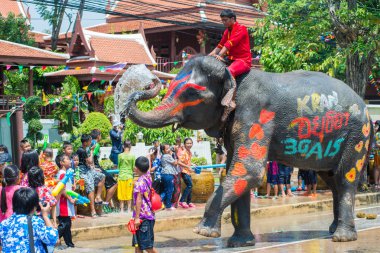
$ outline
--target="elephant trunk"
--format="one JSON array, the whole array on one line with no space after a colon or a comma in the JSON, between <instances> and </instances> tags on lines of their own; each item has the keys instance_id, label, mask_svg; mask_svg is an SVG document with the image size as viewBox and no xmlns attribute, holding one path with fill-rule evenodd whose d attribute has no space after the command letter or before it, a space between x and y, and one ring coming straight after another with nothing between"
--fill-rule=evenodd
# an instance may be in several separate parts
<instances>
[{"instance_id":1,"label":"elephant trunk","mask_svg":"<svg viewBox=\"0 0 380 253\"><path fill-rule=\"evenodd\" d=\"M160 107L165 109L156 110L154 109L148 112L143 112L137 108L137 102L143 100L148 100L153 98L157 96L161 89L161 84L160 80L156 79L154 81L155 86L152 89L140 91L136 91L129 96L125 105L126 110L124 115L130 119L135 123L143 127L148 128L160 128L177 122L176 117L171 115L172 108L163 104L162 104L156 108Z\"/></svg>"}]
</instances>

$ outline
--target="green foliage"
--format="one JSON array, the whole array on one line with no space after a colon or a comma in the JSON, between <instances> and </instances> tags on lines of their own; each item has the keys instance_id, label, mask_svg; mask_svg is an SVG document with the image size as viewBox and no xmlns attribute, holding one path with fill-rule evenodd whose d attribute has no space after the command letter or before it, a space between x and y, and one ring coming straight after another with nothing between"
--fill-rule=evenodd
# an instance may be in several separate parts
<instances>
[{"instance_id":1,"label":"green foliage","mask_svg":"<svg viewBox=\"0 0 380 253\"><path fill-rule=\"evenodd\" d=\"M73 112L73 108L78 102L73 99L63 99L61 102L56 104L56 108L53 112L53 118L60 121L59 129L63 131L68 133L72 133L75 127L79 127L79 117L78 113ZM62 90L61 95L64 96L75 94L78 94L80 91L80 86L78 81L75 77L71 76L66 76L62 84Z\"/></svg>"},{"instance_id":2,"label":"green foliage","mask_svg":"<svg viewBox=\"0 0 380 253\"><path fill-rule=\"evenodd\" d=\"M24 96L26 95L28 90L29 74L28 75L29 70L27 69L23 69L20 74L19 70L9 71L4 71L5 77L6 75L7 81L5 82L4 89L5 95L9 95Z\"/></svg>"},{"instance_id":3,"label":"green foliage","mask_svg":"<svg viewBox=\"0 0 380 253\"><path fill-rule=\"evenodd\" d=\"M379 1L362 1L354 8L349 7L346 1L335 1L337 19L348 31L352 31L352 37L336 33L336 41L332 40L327 42L321 37L332 31L337 31L337 24L332 21L329 11L328 1L324 0L313 1L301 0L268 0L268 15L253 28L253 33L255 40L255 50L261 53L261 61L265 71L276 72L284 72L299 69L321 71L345 81L346 61L347 56L356 52L363 56L360 61L368 61L366 57L370 52L379 47Z\"/></svg>"},{"instance_id":4,"label":"green foliage","mask_svg":"<svg viewBox=\"0 0 380 253\"><path fill-rule=\"evenodd\" d=\"M193 131L181 128L174 133L172 131L172 127L170 126L162 127L164 128L154 129L144 128L137 125L130 120L128 118L125 124L125 129L123 139L129 139L132 143L136 143L137 139L136 137L137 133L141 131L144 136L144 142L147 144L151 144L154 140L159 139L163 143L174 144L177 137L182 137L180 138L188 137L192 136L192 132ZM139 101L137 105L141 111L149 111L153 109L159 105L162 99L165 95L168 89L161 90L159 95L152 99L143 101Z\"/></svg>"},{"instance_id":5,"label":"green foliage","mask_svg":"<svg viewBox=\"0 0 380 253\"><path fill-rule=\"evenodd\" d=\"M114 113L114 96L112 95L108 96L107 96L104 101L104 114L108 116Z\"/></svg>"},{"instance_id":6,"label":"green foliage","mask_svg":"<svg viewBox=\"0 0 380 253\"><path fill-rule=\"evenodd\" d=\"M204 157L192 157L191 162L197 165L207 165L207 159Z\"/></svg>"},{"instance_id":7,"label":"green foliage","mask_svg":"<svg viewBox=\"0 0 380 253\"><path fill-rule=\"evenodd\" d=\"M54 142L50 144L50 147L54 149L60 149L58 150L62 149L63 145L64 144L58 141L54 141Z\"/></svg>"},{"instance_id":8,"label":"green foliage","mask_svg":"<svg viewBox=\"0 0 380 253\"><path fill-rule=\"evenodd\" d=\"M27 24L27 22L26 18L25 18L20 15L16 17L13 13L10 13L7 17L3 17L0 13L0 39L13 42L27 45L32 46L35 44L34 39L31 38L28 33L31 29L30 25Z\"/></svg>"},{"instance_id":9,"label":"green foliage","mask_svg":"<svg viewBox=\"0 0 380 253\"><path fill-rule=\"evenodd\" d=\"M99 141L99 145L102 147L106 147L111 146L111 140L108 136L107 138L102 139Z\"/></svg>"},{"instance_id":10,"label":"green foliage","mask_svg":"<svg viewBox=\"0 0 380 253\"><path fill-rule=\"evenodd\" d=\"M177 69L177 67L173 67L169 73L172 74L178 74L182 69L182 67L178 67Z\"/></svg>"},{"instance_id":11,"label":"green foliage","mask_svg":"<svg viewBox=\"0 0 380 253\"><path fill-rule=\"evenodd\" d=\"M90 134L92 130L97 129L101 131L102 138L105 139L109 137L109 133L112 128L112 126L107 116L102 113L98 112L92 112L87 116L85 121L81 124L79 131L83 134Z\"/></svg>"},{"instance_id":12,"label":"green foliage","mask_svg":"<svg viewBox=\"0 0 380 253\"><path fill-rule=\"evenodd\" d=\"M28 124L28 132L26 137L31 140L31 143L33 147L36 147L36 144L38 140L42 140L43 138L43 134L40 132L43 128L42 124L40 121L40 119L31 119Z\"/></svg>"},{"instance_id":13,"label":"green foliage","mask_svg":"<svg viewBox=\"0 0 380 253\"><path fill-rule=\"evenodd\" d=\"M38 119L38 121L41 117L40 112L42 106L42 102L40 97L34 96L30 96L32 97L27 98L24 107L24 115L23 113L24 120L27 124L28 123L33 119Z\"/></svg>"},{"instance_id":14,"label":"green foliage","mask_svg":"<svg viewBox=\"0 0 380 253\"><path fill-rule=\"evenodd\" d=\"M103 159L99 160L99 163L100 167L101 167L106 170L109 169L113 169L114 167L114 166L113 162L109 159Z\"/></svg>"}]
</instances>

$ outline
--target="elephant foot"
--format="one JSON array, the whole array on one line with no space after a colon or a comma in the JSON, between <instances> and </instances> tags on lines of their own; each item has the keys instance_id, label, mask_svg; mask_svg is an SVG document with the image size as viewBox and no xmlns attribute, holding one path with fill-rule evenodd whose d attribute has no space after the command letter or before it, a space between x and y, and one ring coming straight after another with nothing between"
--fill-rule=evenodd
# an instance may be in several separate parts
<instances>
[{"instance_id":1,"label":"elephant foot","mask_svg":"<svg viewBox=\"0 0 380 253\"><path fill-rule=\"evenodd\" d=\"M228 239L227 246L231 248L242 247L254 246L255 244L255 239L253 235L251 234L252 235L248 235L242 236L234 235Z\"/></svg>"},{"instance_id":2,"label":"elephant foot","mask_svg":"<svg viewBox=\"0 0 380 253\"><path fill-rule=\"evenodd\" d=\"M207 237L211 237L216 238L221 236L221 228L220 224L214 227L208 226L204 224L206 223L202 220L193 230L194 233Z\"/></svg>"},{"instance_id":3,"label":"elephant foot","mask_svg":"<svg viewBox=\"0 0 380 253\"><path fill-rule=\"evenodd\" d=\"M357 233L355 229L355 228L347 228L338 227L334 233L332 237L332 241L337 242L342 242L353 241L357 240Z\"/></svg>"},{"instance_id":4,"label":"elephant foot","mask_svg":"<svg viewBox=\"0 0 380 253\"><path fill-rule=\"evenodd\" d=\"M337 229L338 225L338 222L334 220L330 226L329 227L329 233L334 234Z\"/></svg>"}]
</instances>

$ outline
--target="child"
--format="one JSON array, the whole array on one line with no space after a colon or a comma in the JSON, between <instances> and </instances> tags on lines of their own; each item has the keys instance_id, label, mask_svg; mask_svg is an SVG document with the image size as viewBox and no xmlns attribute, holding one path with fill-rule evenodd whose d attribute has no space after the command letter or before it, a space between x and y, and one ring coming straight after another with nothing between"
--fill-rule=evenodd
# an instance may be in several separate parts
<instances>
[{"instance_id":1,"label":"child","mask_svg":"<svg viewBox=\"0 0 380 253\"><path fill-rule=\"evenodd\" d=\"M75 213L74 206L75 200L66 194L66 190L74 190L72 181L69 179L65 186L65 188L60 195L59 200L57 204L57 214L59 223L58 230L60 239L63 236L65 242L68 247L75 247L72 241L71 226L72 225L71 221L71 217L75 217ZM70 170L71 162L70 158L67 155L63 154L59 156L60 165L60 169L57 176L58 179L61 180L64 178L68 170Z\"/></svg>"},{"instance_id":2,"label":"child","mask_svg":"<svg viewBox=\"0 0 380 253\"><path fill-rule=\"evenodd\" d=\"M12 203L12 199L15 191L21 187L21 186L17 185L19 178L19 170L17 166L15 165L9 165L4 168L3 172L3 176L2 187L0 187L1 197L1 205L0 222L8 218L13 214Z\"/></svg>"},{"instance_id":3,"label":"child","mask_svg":"<svg viewBox=\"0 0 380 253\"><path fill-rule=\"evenodd\" d=\"M162 200L167 210L174 210L175 208L173 207L171 202L174 189L174 176L179 173L178 172L176 166L178 162L172 158L172 152L169 145L165 144L161 146L161 153L163 154L161 158L162 167L162 172L161 176L162 180L163 188L161 195Z\"/></svg>"},{"instance_id":4,"label":"child","mask_svg":"<svg viewBox=\"0 0 380 253\"><path fill-rule=\"evenodd\" d=\"M39 157L37 151L33 150L27 150L29 151L25 151L22 155L21 161L21 165L20 169L22 173L20 184L22 186L28 187L29 186L28 179L28 173L29 169L35 166L39 166Z\"/></svg>"},{"instance_id":5,"label":"child","mask_svg":"<svg viewBox=\"0 0 380 253\"><path fill-rule=\"evenodd\" d=\"M81 138L82 146L78 148L77 153L79 160L79 165L80 177L84 179L85 183L85 189L86 193L91 202L90 201L91 217L98 217L95 208L95 204L100 205L103 203L101 196L105 180L105 175L95 170L93 163L93 149L88 153L86 149L90 147L91 143L91 136L87 135L88 134L83 134ZM95 198L95 185L98 186Z\"/></svg>"},{"instance_id":6,"label":"child","mask_svg":"<svg viewBox=\"0 0 380 253\"><path fill-rule=\"evenodd\" d=\"M71 160L71 168L74 169L75 167L74 168L74 163L72 159L73 153L73 147L71 143L66 141L63 144L63 149L62 147L63 153L63 154L67 155ZM59 161L56 161L56 164L59 165Z\"/></svg>"},{"instance_id":7,"label":"child","mask_svg":"<svg viewBox=\"0 0 380 253\"><path fill-rule=\"evenodd\" d=\"M124 210L124 201L128 202L127 203L127 212L128 209L132 210L131 204L133 187L133 169L134 165L135 157L134 155L130 154L131 146L131 142L127 139L123 144L124 152L118 155L118 164L119 170L118 185L117 192L118 198L120 202L120 208L122 213Z\"/></svg>"},{"instance_id":8,"label":"child","mask_svg":"<svg viewBox=\"0 0 380 253\"><path fill-rule=\"evenodd\" d=\"M290 197L294 196L291 191L290 178L293 171L293 168L287 166L282 164L278 163L279 173L279 184L282 196L283 197L287 196L286 195ZM285 185L287 190L285 195L284 186Z\"/></svg>"},{"instance_id":9,"label":"child","mask_svg":"<svg viewBox=\"0 0 380 253\"><path fill-rule=\"evenodd\" d=\"M3 163L8 163L8 164L12 163L12 158L8 151L8 149L5 145L1 144L0 147L0 162Z\"/></svg>"},{"instance_id":10,"label":"child","mask_svg":"<svg viewBox=\"0 0 380 253\"><path fill-rule=\"evenodd\" d=\"M304 193L304 196L312 197L316 197L317 195L316 191L317 185L317 175L315 171L311 170L308 170L304 172L305 177L306 193Z\"/></svg>"},{"instance_id":11,"label":"child","mask_svg":"<svg viewBox=\"0 0 380 253\"><path fill-rule=\"evenodd\" d=\"M271 186L272 184L274 188L274 198L275 200L278 196L278 185L279 181L278 176L278 166L276 162L274 161L269 161L267 165L267 193L265 197L266 198L270 198Z\"/></svg>"},{"instance_id":12,"label":"child","mask_svg":"<svg viewBox=\"0 0 380 253\"><path fill-rule=\"evenodd\" d=\"M20 147L22 152L24 153L31 150L31 148L32 150L31 145L27 139L22 139L20 142Z\"/></svg>"},{"instance_id":13,"label":"child","mask_svg":"<svg viewBox=\"0 0 380 253\"><path fill-rule=\"evenodd\" d=\"M50 148L46 148L41 154L39 159L40 163L40 168L43 170L45 179L45 185L48 186L51 190L54 189L54 188L57 183L55 177L58 172L58 168L55 162L52 161L53 157L53 150Z\"/></svg>"},{"instance_id":14,"label":"child","mask_svg":"<svg viewBox=\"0 0 380 253\"><path fill-rule=\"evenodd\" d=\"M99 172L101 172L105 177L105 181L104 186L106 190L106 193L105 202L103 203L104 207L103 206L104 211L109 212L113 209L114 209L112 198L114 195L116 191L117 187L117 182L112 175L102 168L101 167L99 163L100 153L100 146L99 142L101 139L101 131L97 129L95 129L91 131L91 138L92 136L91 146L93 146L93 160L96 168L100 170Z\"/></svg>"},{"instance_id":15,"label":"child","mask_svg":"<svg viewBox=\"0 0 380 253\"><path fill-rule=\"evenodd\" d=\"M152 183L151 177L149 171L149 160L145 157L140 157L136 158L134 170L135 174L139 177L134 186L133 195L133 203L134 211L132 215L132 219L134 219L135 225L137 230L136 235L137 236L132 238L138 241L132 240L132 246L138 244L138 248L134 248L136 253L141 253L145 250L149 253L158 253L154 247L154 229L155 217L153 212L151 208L152 204L150 200L151 191ZM145 229L139 229L140 227Z\"/></svg>"},{"instance_id":16,"label":"child","mask_svg":"<svg viewBox=\"0 0 380 253\"><path fill-rule=\"evenodd\" d=\"M49 203L51 207L51 211L53 222L53 224L55 228L57 227L56 214L56 206L57 202L56 198L52 196L51 191L48 187L47 188L44 181L44 177L42 169L36 166L35 166L30 169L28 173L29 181L29 187L35 189L39 197L41 204L45 203Z\"/></svg>"},{"instance_id":17,"label":"child","mask_svg":"<svg viewBox=\"0 0 380 253\"><path fill-rule=\"evenodd\" d=\"M154 180L153 181L153 187L157 193L160 193L161 191L161 172L162 168L161 165L161 161L158 157L158 149L155 147L153 147L149 149L148 157L150 164L150 172L153 176Z\"/></svg>"},{"instance_id":18,"label":"child","mask_svg":"<svg viewBox=\"0 0 380 253\"><path fill-rule=\"evenodd\" d=\"M30 220L33 232L35 252L46 252L44 245L54 247L58 238L58 232L53 226L48 216L50 209L50 205L44 206L39 202L38 194L32 189L26 187L22 187L15 192L12 200L14 213L7 219L2 222L0 226L0 238L3 244L2 252L31 252L30 249L28 227L28 220ZM41 218L33 215L36 211L39 207L41 210Z\"/></svg>"}]
</instances>

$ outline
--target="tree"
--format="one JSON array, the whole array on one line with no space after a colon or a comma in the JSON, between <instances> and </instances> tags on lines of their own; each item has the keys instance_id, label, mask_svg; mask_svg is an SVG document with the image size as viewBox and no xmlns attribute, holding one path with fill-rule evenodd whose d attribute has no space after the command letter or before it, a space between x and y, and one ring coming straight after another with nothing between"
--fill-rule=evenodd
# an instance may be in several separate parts
<instances>
[{"instance_id":1,"label":"tree","mask_svg":"<svg viewBox=\"0 0 380 253\"><path fill-rule=\"evenodd\" d=\"M44 20L48 21L48 22L51 27L51 48L54 52L57 48L57 44L65 12L68 2L68 0L54 0L54 2L53 6L49 7L47 5L39 3L36 3L37 7L37 11L41 16Z\"/></svg>"},{"instance_id":2,"label":"tree","mask_svg":"<svg viewBox=\"0 0 380 253\"><path fill-rule=\"evenodd\" d=\"M344 81L363 98L370 71L376 55L379 54L379 21L380 5L378 0L359 1L319 0L315 1L299 0L268 0L268 15L254 29L256 50L261 51L261 61L266 71L281 72L300 69L319 71L325 72Z\"/></svg>"},{"instance_id":3,"label":"tree","mask_svg":"<svg viewBox=\"0 0 380 253\"><path fill-rule=\"evenodd\" d=\"M16 16L12 13L10 13L7 17L3 17L0 13L0 39L13 42L32 46L35 43L33 39L29 36L29 32L31 29L30 25L27 24L27 20L23 17L20 15L21 16Z\"/></svg>"}]
</instances>

